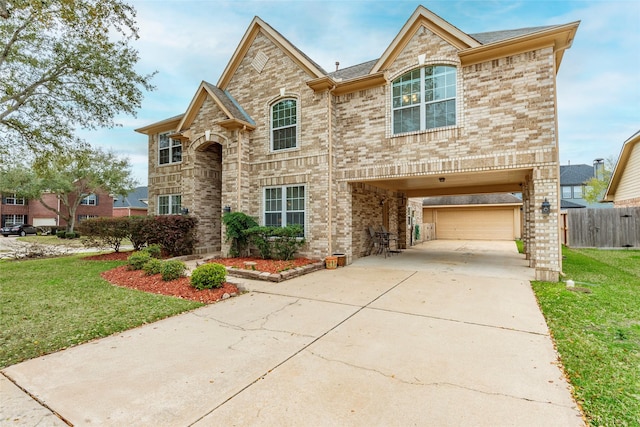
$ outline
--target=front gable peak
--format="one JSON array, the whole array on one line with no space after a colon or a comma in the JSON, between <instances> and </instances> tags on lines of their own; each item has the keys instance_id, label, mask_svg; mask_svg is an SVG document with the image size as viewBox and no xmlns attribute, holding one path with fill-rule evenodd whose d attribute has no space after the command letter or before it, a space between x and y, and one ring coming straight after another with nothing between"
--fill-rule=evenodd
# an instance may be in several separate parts
<instances>
[{"instance_id":1,"label":"front gable peak","mask_svg":"<svg viewBox=\"0 0 640 427\"><path fill-rule=\"evenodd\" d=\"M319 78L326 75L326 72L317 64L296 47L283 36L256 15L252 21L240 42L217 84L217 87L225 90L239 66L258 34L262 34L274 43L313 79Z\"/></svg>"},{"instance_id":2,"label":"front gable peak","mask_svg":"<svg viewBox=\"0 0 640 427\"><path fill-rule=\"evenodd\" d=\"M372 68L370 73L375 73L384 70L389 67L400 54L421 27L425 27L459 50L477 47L481 45L478 41L427 9L423 5L418 7Z\"/></svg>"}]
</instances>

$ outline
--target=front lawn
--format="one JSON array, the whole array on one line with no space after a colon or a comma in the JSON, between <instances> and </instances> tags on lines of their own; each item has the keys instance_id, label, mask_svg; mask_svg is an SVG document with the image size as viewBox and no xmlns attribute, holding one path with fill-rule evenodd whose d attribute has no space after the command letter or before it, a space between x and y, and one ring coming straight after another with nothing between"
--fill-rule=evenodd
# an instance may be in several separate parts
<instances>
[{"instance_id":1,"label":"front lawn","mask_svg":"<svg viewBox=\"0 0 640 427\"><path fill-rule=\"evenodd\" d=\"M57 258L19 261L0 261L0 368L97 338L106 336L199 307L201 303L113 286L99 276L101 272L123 265L124 261L87 261L78 256Z\"/></svg>"},{"instance_id":2,"label":"front lawn","mask_svg":"<svg viewBox=\"0 0 640 427\"><path fill-rule=\"evenodd\" d=\"M592 292L569 291L563 283L534 282L533 287L558 349L566 372L574 388L574 394L581 405L590 424L594 426L640 426L640 250L563 249L563 270L567 279L575 280L575 287Z\"/></svg>"}]
</instances>

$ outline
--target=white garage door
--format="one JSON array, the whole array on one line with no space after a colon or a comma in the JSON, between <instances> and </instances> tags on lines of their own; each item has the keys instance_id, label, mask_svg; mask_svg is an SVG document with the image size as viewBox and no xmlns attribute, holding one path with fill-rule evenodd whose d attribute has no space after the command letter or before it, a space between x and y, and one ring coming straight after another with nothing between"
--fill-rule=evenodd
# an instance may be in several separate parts
<instances>
[{"instance_id":1,"label":"white garage door","mask_svg":"<svg viewBox=\"0 0 640 427\"><path fill-rule=\"evenodd\" d=\"M56 222L55 218L34 218L33 221L33 225L37 227L48 226L55 226Z\"/></svg>"},{"instance_id":2,"label":"white garage door","mask_svg":"<svg viewBox=\"0 0 640 427\"><path fill-rule=\"evenodd\" d=\"M466 208L449 209L447 208L436 209L435 221L436 225L436 239L465 240L515 240L514 227L514 211L513 207L505 208L485 208L480 209Z\"/></svg>"}]
</instances>

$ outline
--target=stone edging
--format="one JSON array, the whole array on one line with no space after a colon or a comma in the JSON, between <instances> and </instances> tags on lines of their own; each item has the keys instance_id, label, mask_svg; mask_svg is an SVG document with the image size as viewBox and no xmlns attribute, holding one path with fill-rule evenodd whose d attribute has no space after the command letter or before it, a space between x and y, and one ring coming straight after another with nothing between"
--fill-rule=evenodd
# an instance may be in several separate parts
<instances>
[{"instance_id":1,"label":"stone edging","mask_svg":"<svg viewBox=\"0 0 640 427\"><path fill-rule=\"evenodd\" d=\"M241 278L259 280L275 282L279 282L297 277L317 270L324 269L324 261L317 261L317 262L278 273L272 273L241 269L230 267L226 267L228 275Z\"/></svg>"}]
</instances>

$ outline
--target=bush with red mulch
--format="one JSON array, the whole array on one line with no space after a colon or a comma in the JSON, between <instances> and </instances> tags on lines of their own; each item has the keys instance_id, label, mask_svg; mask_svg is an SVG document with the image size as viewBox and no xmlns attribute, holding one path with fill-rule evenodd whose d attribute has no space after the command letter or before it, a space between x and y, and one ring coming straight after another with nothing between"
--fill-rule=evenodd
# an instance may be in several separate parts
<instances>
[{"instance_id":1,"label":"bush with red mulch","mask_svg":"<svg viewBox=\"0 0 640 427\"><path fill-rule=\"evenodd\" d=\"M248 269L244 262L255 262L255 270L263 272L273 273L280 273L284 271L311 264L315 263L316 261L306 258L297 258L290 260L279 260L256 258L223 258L210 260L209 262L221 264L230 267L240 269Z\"/></svg>"}]
</instances>

